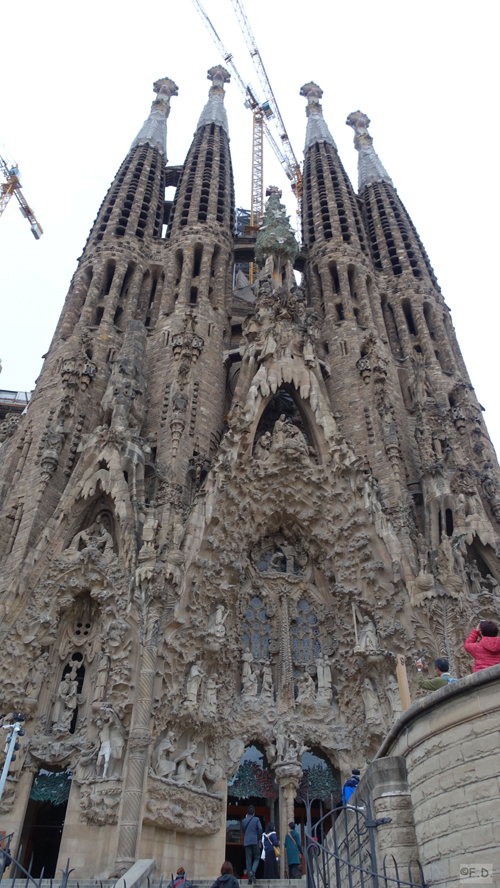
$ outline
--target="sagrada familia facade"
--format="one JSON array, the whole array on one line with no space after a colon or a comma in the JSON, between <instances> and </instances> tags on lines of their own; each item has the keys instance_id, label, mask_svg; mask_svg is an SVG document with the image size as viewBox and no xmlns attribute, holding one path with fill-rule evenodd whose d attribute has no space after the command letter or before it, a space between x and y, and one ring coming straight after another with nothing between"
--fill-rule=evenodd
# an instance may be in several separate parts
<instances>
[{"instance_id":1,"label":"sagrada familia facade","mask_svg":"<svg viewBox=\"0 0 500 888\"><path fill-rule=\"evenodd\" d=\"M1 828L28 844L36 786L65 774L69 793L58 854L75 868L75 876L104 877L125 871L137 858L155 858L166 873L182 863L192 876L216 875L225 856L227 788L248 746L262 748L278 789L281 832L292 815L306 749L324 757L341 780L372 757L402 707L395 677L395 655L448 658L458 678L471 670L462 642L473 620L500 617L500 475L498 463L457 343L451 318L423 245L372 143L365 113L348 115L359 157L359 190L354 192L322 113L320 88L312 82L301 87L307 114L302 205L302 246L295 238L276 188L271 190L259 236L235 236L235 205L224 88L230 75L220 65L209 70L210 91L183 168L167 166L166 125L177 86L168 78L156 82L153 106L102 203L80 259L29 407L21 417L8 416L0 427L1 712L23 712L27 731L1 800ZM234 289L233 263L248 260L258 263L257 283ZM176 185L174 204L165 203L165 186ZM409 664L410 689L416 697L415 673Z\"/></svg>"}]
</instances>

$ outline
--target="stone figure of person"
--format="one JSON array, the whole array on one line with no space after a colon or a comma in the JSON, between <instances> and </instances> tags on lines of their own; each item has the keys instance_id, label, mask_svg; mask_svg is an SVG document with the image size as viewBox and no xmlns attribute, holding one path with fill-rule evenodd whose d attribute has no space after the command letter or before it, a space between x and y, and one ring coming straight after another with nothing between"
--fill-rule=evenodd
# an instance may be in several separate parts
<instances>
[{"instance_id":1,"label":"stone figure of person","mask_svg":"<svg viewBox=\"0 0 500 888\"><path fill-rule=\"evenodd\" d=\"M315 699L315 690L316 692L315 684L310 674L306 671L300 676L298 684L298 693L296 698L296 702L298 705L309 704L313 703Z\"/></svg>"},{"instance_id":2,"label":"stone figure of person","mask_svg":"<svg viewBox=\"0 0 500 888\"><path fill-rule=\"evenodd\" d=\"M52 725L59 730L69 730L73 718L74 712L78 705L77 694L78 696L78 682L76 678L76 664L62 679L57 690L55 703L52 715Z\"/></svg>"},{"instance_id":3,"label":"stone figure of person","mask_svg":"<svg viewBox=\"0 0 500 888\"><path fill-rule=\"evenodd\" d=\"M225 622L230 610L226 610L223 604L219 603L214 613L210 615L208 623L208 633L218 640L222 640L225 636L226 629L225 628Z\"/></svg>"},{"instance_id":4,"label":"stone figure of person","mask_svg":"<svg viewBox=\"0 0 500 888\"><path fill-rule=\"evenodd\" d=\"M48 673L48 667L47 663L49 655L48 653L44 653L35 661L28 675L26 690L26 698L38 701L42 687Z\"/></svg>"},{"instance_id":5,"label":"stone figure of person","mask_svg":"<svg viewBox=\"0 0 500 888\"><path fill-rule=\"evenodd\" d=\"M153 753L152 760L153 769L158 777L169 777L176 769L176 765L171 759L171 755L175 749L175 733L169 730L166 735L160 742Z\"/></svg>"},{"instance_id":6,"label":"stone figure of person","mask_svg":"<svg viewBox=\"0 0 500 888\"><path fill-rule=\"evenodd\" d=\"M287 436L286 425L287 427L287 418L285 414L281 414L278 420L275 422L272 435L272 441L271 450L274 452L279 450L284 447Z\"/></svg>"},{"instance_id":7,"label":"stone figure of person","mask_svg":"<svg viewBox=\"0 0 500 888\"><path fill-rule=\"evenodd\" d=\"M383 728L384 726L384 719L379 700L370 678L366 677L364 680L361 692L365 710L366 725Z\"/></svg>"},{"instance_id":8,"label":"stone figure of person","mask_svg":"<svg viewBox=\"0 0 500 888\"><path fill-rule=\"evenodd\" d=\"M257 696L258 690L258 684L257 675L253 670L251 664L254 658L248 648L242 658L243 662L242 675L242 696L253 698Z\"/></svg>"},{"instance_id":9,"label":"stone figure of person","mask_svg":"<svg viewBox=\"0 0 500 888\"><path fill-rule=\"evenodd\" d=\"M272 703L274 700L274 693L272 671L270 664L266 664L263 669L262 676L262 681L260 697L263 703Z\"/></svg>"},{"instance_id":10,"label":"stone figure of person","mask_svg":"<svg viewBox=\"0 0 500 888\"><path fill-rule=\"evenodd\" d=\"M197 661L192 665L188 676L186 688L186 705L190 708L196 708L199 689L204 673L200 661Z\"/></svg>"},{"instance_id":11,"label":"stone figure of person","mask_svg":"<svg viewBox=\"0 0 500 888\"><path fill-rule=\"evenodd\" d=\"M262 461L266 461L269 457L270 450L272 437L270 431L266 431L263 435L260 436L255 445L254 453L255 459Z\"/></svg>"},{"instance_id":12,"label":"stone figure of person","mask_svg":"<svg viewBox=\"0 0 500 888\"><path fill-rule=\"evenodd\" d=\"M76 765L76 769L75 778L77 782L83 782L91 779L95 777L96 767L96 762L99 749L100 743L87 739L82 750Z\"/></svg>"},{"instance_id":13,"label":"stone figure of person","mask_svg":"<svg viewBox=\"0 0 500 888\"><path fill-rule=\"evenodd\" d=\"M390 708L392 719L396 720L402 712L402 706L400 693L398 684L394 677L390 676L387 681L385 687L386 696L387 696Z\"/></svg>"},{"instance_id":14,"label":"stone figure of person","mask_svg":"<svg viewBox=\"0 0 500 888\"><path fill-rule=\"evenodd\" d=\"M207 679L205 690L204 704L203 708L205 713L210 716L215 716L217 712L217 693L219 686L217 683L218 676L216 673Z\"/></svg>"},{"instance_id":15,"label":"stone figure of person","mask_svg":"<svg viewBox=\"0 0 500 888\"><path fill-rule=\"evenodd\" d=\"M194 770L194 776L192 780L192 785L205 790L209 791L218 778L218 774L214 773L215 769L213 759L206 760L197 763Z\"/></svg>"},{"instance_id":16,"label":"stone figure of person","mask_svg":"<svg viewBox=\"0 0 500 888\"><path fill-rule=\"evenodd\" d=\"M196 759L193 756L196 751L196 746L193 746L177 754L173 761L176 766L176 772L172 775L172 779L176 782L182 784L191 784L195 776L195 770L198 763Z\"/></svg>"},{"instance_id":17,"label":"stone figure of person","mask_svg":"<svg viewBox=\"0 0 500 888\"><path fill-rule=\"evenodd\" d=\"M113 710L109 708L104 711L102 719L99 720L99 741L100 743L97 764L98 769L102 768L102 775L103 779L115 777L115 770L122 758L125 743L124 730L122 724Z\"/></svg>"},{"instance_id":18,"label":"stone figure of person","mask_svg":"<svg viewBox=\"0 0 500 888\"><path fill-rule=\"evenodd\" d=\"M316 663L318 686L318 690L317 697L318 701L323 700L330 702L332 698L332 684L331 669L329 661L323 654L319 654L315 661Z\"/></svg>"},{"instance_id":19,"label":"stone figure of person","mask_svg":"<svg viewBox=\"0 0 500 888\"><path fill-rule=\"evenodd\" d=\"M359 631L358 643L354 649L356 653L363 652L363 653L374 652L378 652L380 649L375 625L371 619L367 616L363 616L356 606L356 614L361 623L361 627Z\"/></svg>"},{"instance_id":20,"label":"stone figure of person","mask_svg":"<svg viewBox=\"0 0 500 888\"><path fill-rule=\"evenodd\" d=\"M102 653L97 669L97 679L94 694L93 703L101 704L105 700L105 696L110 666L110 658L107 654Z\"/></svg>"}]
</instances>

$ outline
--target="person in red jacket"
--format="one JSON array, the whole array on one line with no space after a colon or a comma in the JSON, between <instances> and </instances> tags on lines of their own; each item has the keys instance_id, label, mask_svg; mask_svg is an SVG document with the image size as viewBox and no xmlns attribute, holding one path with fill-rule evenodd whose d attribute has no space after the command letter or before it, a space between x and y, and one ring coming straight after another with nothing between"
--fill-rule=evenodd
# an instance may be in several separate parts
<instances>
[{"instance_id":1,"label":"person in red jacket","mask_svg":"<svg viewBox=\"0 0 500 888\"><path fill-rule=\"evenodd\" d=\"M494 665L500 664L500 639L498 636L498 627L495 622L487 620L482 620L474 630L468 636L464 644L465 649L474 659L473 673Z\"/></svg>"}]
</instances>

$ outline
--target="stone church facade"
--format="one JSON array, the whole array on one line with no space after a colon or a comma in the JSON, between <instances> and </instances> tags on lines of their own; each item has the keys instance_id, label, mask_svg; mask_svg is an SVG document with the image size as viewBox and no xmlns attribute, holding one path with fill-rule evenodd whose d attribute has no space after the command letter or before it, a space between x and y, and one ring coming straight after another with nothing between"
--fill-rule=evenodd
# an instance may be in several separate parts
<instances>
[{"instance_id":1,"label":"stone church facade","mask_svg":"<svg viewBox=\"0 0 500 888\"><path fill-rule=\"evenodd\" d=\"M26 715L26 736L1 801L1 827L22 841L38 775L66 774L70 787L59 858L70 857L76 876L101 877L125 871L137 858L155 858L166 873L182 862L193 876L216 875L225 856L227 788L248 745L262 749L278 787L281 835L292 814L306 749L329 761L340 782L374 754L401 710L394 655L448 657L457 678L471 671L462 646L465 630L478 617L500 618L500 472L440 288L415 228L373 146L365 114L349 115L359 159L358 194L348 179L322 112L320 87L310 82L300 90L307 103L301 247L294 237L278 193L272 188L260 233L256 239L235 236L235 206L224 89L230 75L220 65L209 70L210 91L183 168L167 166L166 125L177 86L168 78L157 81L151 110L99 209L74 276L28 410L0 424L1 712ZM233 291L234 258L254 259L261 269L256 285ZM174 205L165 204L165 186L176 184ZM412 697L418 692L409 669Z\"/></svg>"}]
</instances>

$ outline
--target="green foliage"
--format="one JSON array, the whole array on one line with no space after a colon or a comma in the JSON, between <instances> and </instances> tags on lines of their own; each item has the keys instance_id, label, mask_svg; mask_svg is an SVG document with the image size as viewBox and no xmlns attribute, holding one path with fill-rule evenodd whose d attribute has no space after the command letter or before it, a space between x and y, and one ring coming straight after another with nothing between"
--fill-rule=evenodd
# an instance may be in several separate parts
<instances>
[{"instance_id":1,"label":"green foliage","mask_svg":"<svg viewBox=\"0 0 500 888\"><path fill-rule=\"evenodd\" d=\"M30 795L30 798L37 801L46 801L50 802L55 806L61 805L68 800L71 784L71 776L69 772L57 773L51 773L39 774L34 780Z\"/></svg>"},{"instance_id":2,"label":"green foliage","mask_svg":"<svg viewBox=\"0 0 500 888\"><path fill-rule=\"evenodd\" d=\"M263 768L255 761L245 761L240 766L236 774L233 782L228 788L228 794L239 799L251 798L251 797L267 799L270 798L275 799L279 796L274 786L271 773L269 769Z\"/></svg>"},{"instance_id":3,"label":"green foliage","mask_svg":"<svg viewBox=\"0 0 500 888\"><path fill-rule=\"evenodd\" d=\"M302 776L297 792L297 799L305 802L308 795L310 800L317 799L324 801L329 800L332 793L334 794L334 803L340 798L339 787L329 768L323 768L320 764L316 764L304 770Z\"/></svg>"}]
</instances>

